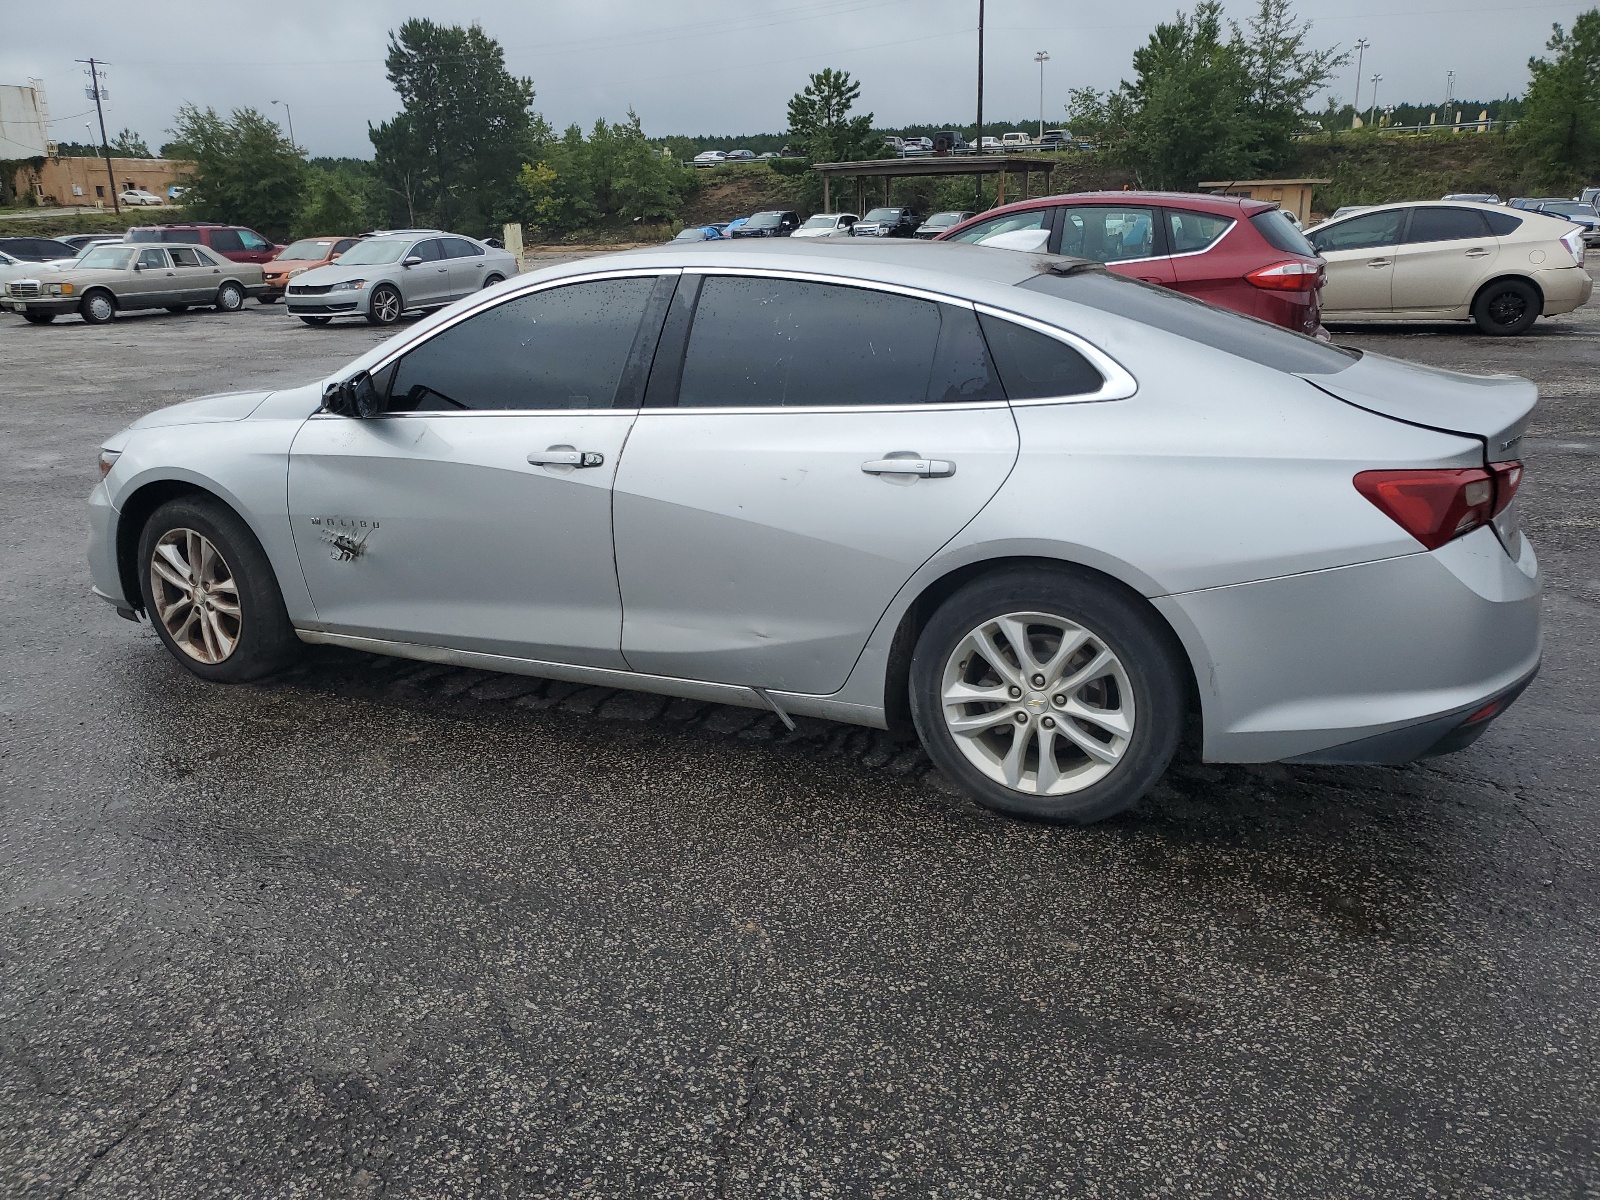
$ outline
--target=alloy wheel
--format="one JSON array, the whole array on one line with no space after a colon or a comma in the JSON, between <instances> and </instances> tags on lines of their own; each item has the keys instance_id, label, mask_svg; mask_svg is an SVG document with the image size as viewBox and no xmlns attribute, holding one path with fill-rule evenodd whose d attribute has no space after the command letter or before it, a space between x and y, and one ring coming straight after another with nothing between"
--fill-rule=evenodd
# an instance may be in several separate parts
<instances>
[{"instance_id":1,"label":"alloy wheel","mask_svg":"<svg viewBox=\"0 0 1600 1200\"><path fill-rule=\"evenodd\" d=\"M401 314L401 297L392 289L385 288L378 291L372 298L372 309L374 317L381 323L388 324L396 322Z\"/></svg>"},{"instance_id":2,"label":"alloy wheel","mask_svg":"<svg viewBox=\"0 0 1600 1200\"><path fill-rule=\"evenodd\" d=\"M1124 664L1096 632L1060 616L1022 611L991 618L965 634L947 659L941 682L941 708L948 731L964 756L989 778L1015 791L1039 795L1063 795L1085 789L1108 775L1123 760L1135 730L1134 696Z\"/></svg>"},{"instance_id":3,"label":"alloy wheel","mask_svg":"<svg viewBox=\"0 0 1600 1200\"><path fill-rule=\"evenodd\" d=\"M225 661L237 647L242 626L237 583L231 569L215 545L200 532L182 527L169 530L155 543L149 563L151 590L156 616L176 647L198 662L214 665Z\"/></svg>"},{"instance_id":4,"label":"alloy wheel","mask_svg":"<svg viewBox=\"0 0 1600 1200\"><path fill-rule=\"evenodd\" d=\"M1487 306L1490 319L1499 325L1506 326L1515 325L1524 318L1528 308L1527 298L1518 291L1507 289L1492 296Z\"/></svg>"}]
</instances>

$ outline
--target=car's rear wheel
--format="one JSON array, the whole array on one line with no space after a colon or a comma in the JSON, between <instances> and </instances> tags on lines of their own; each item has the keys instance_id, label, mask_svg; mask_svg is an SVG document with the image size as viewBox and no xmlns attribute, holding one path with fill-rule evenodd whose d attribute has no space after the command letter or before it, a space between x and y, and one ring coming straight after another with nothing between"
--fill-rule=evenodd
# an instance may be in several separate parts
<instances>
[{"instance_id":1,"label":"car's rear wheel","mask_svg":"<svg viewBox=\"0 0 1600 1200\"><path fill-rule=\"evenodd\" d=\"M92 324L105 324L113 320L116 314L116 306L112 294L103 290L97 289L87 293L80 303L79 310L85 322Z\"/></svg>"},{"instance_id":2,"label":"car's rear wheel","mask_svg":"<svg viewBox=\"0 0 1600 1200\"><path fill-rule=\"evenodd\" d=\"M483 288L488 288L503 282L504 277L498 274L490 274L483 282Z\"/></svg>"},{"instance_id":3,"label":"car's rear wheel","mask_svg":"<svg viewBox=\"0 0 1600 1200\"><path fill-rule=\"evenodd\" d=\"M1472 307L1473 318L1480 332L1493 336L1509 336L1523 333L1532 327L1542 311L1542 296L1532 284L1519 279L1504 279L1493 282L1480 291Z\"/></svg>"},{"instance_id":4,"label":"car's rear wheel","mask_svg":"<svg viewBox=\"0 0 1600 1200\"><path fill-rule=\"evenodd\" d=\"M165 310L170 313L177 314L187 313L189 306L186 304L173 305L165 306Z\"/></svg>"},{"instance_id":5,"label":"car's rear wheel","mask_svg":"<svg viewBox=\"0 0 1600 1200\"><path fill-rule=\"evenodd\" d=\"M376 325L391 325L399 320L403 312L404 305L399 291L391 285L383 284L378 287L372 292L367 320Z\"/></svg>"},{"instance_id":6,"label":"car's rear wheel","mask_svg":"<svg viewBox=\"0 0 1600 1200\"><path fill-rule=\"evenodd\" d=\"M228 281L221 285L218 290L215 303L216 310L220 312L236 312L243 308L246 296L242 286L232 281Z\"/></svg>"},{"instance_id":7,"label":"car's rear wheel","mask_svg":"<svg viewBox=\"0 0 1600 1200\"><path fill-rule=\"evenodd\" d=\"M43 325L52 323L54 321L56 314L51 312L24 311L23 315L25 320L36 325Z\"/></svg>"},{"instance_id":8,"label":"car's rear wheel","mask_svg":"<svg viewBox=\"0 0 1600 1200\"><path fill-rule=\"evenodd\" d=\"M1136 803L1161 777L1178 745L1184 713L1182 676L1171 634L1137 597L1098 577L1062 569L1011 569L978 579L955 593L934 614L918 639L910 670L910 705L917 730L933 762L984 806L1007 814L1048 821L1081 824L1103 819Z\"/></svg>"},{"instance_id":9,"label":"car's rear wheel","mask_svg":"<svg viewBox=\"0 0 1600 1200\"><path fill-rule=\"evenodd\" d=\"M217 682L241 682L261 677L287 665L300 650L270 563L255 537L237 514L216 500L186 497L167 502L152 514L140 535L138 555L140 582L145 609L165 646L183 666L200 677Z\"/></svg>"},{"instance_id":10,"label":"car's rear wheel","mask_svg":"<svg viewBox=\"0 0 1600 1200\"><path fill-rule=\"evenodd\" d=\"M300 314L300 319L305 323L312 326L323 326L329 324L332 320L331 316L321 315L312 315Z\"/></svg>"}]
</instances>

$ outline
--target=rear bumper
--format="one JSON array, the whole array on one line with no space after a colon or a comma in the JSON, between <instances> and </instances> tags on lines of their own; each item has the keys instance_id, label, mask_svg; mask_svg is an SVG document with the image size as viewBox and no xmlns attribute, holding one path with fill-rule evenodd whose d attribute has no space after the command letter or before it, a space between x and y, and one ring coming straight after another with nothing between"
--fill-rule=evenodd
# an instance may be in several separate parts
<instances>
[{"instance_id":1,"label":"rear bumper","mask_svg":"<svg viewBox=\"0 0 1600 1200\"><path fill-rule=\"evenodd\" d=\"M1573 311L1589 302L1594 286L1594 280L1584 267L1574 266L1535 271L1532 277L1544 296L1543 315L1558 315Z\"/></svg>"},{"instance_id":2,"label":"rear bumper","mask_svg":"<svg viewBox=\"0 0 1600 1200\"><path fill-rule=\"evenodd\" d=\"M1211 761L1401 761L1432 753L1473 713L1526 684L1538 667L1541 652L1540 577L1533 550L1519 534L1515 562L1485 527L1434 551L1353 566L1159 598L1153 602L1167 617L1189 652L1202 702L1205 758Z\"/></svg>"}]
</instances>

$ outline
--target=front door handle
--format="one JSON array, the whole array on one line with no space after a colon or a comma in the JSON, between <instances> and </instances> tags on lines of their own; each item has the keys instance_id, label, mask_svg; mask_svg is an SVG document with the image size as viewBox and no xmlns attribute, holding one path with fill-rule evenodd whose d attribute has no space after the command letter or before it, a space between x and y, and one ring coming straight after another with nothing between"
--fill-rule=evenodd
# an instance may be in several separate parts
<instances>
[{"instance_id":1,"label":"front door handle","mask_svg":"<svg viewBox=\"0 0 1600 1200\"><path fill-rule=\"evenodd\" d=\"M870 460L861 464L861 470L865 473L876 475L909 475L927 478L946 478L955 475L956 463L946 460L926 459L909 452L897 452L881 459Z\"/></svg>"},{"instance_id":2,"label":"front door handle","mask_svg":"<svg viewBox=\"0 0 1600 1200\"><path fill-rule=\"evenodd\" d=\"M588 452L580 451L568 445L554 445L541 452L528 453L527 460L531 465L583 468L600 467L604 461L603 455L597 452Z\"/></svg>"},{"instance_id":3,"label":"front door handle","mask_svg":"<svg viewBox=\"0 0 1600 1200\"><path fill-rule=\"evenodd\" d=\"M1482 248L1474 248L1465 252L1465 257L1472 258L1480 258L1488 256L1489 251Z\"/></svg>"},{"instance_id":4,"label":"front door handle","mask_svg":"<svg viewBox=\"0 0 1600 1200\"><path fill-rule=\"evenodd\" d=\"M1384 268L1391 265L1391 260L1384 258L1372 260L1368 263L1368 267L1377 268Z\"/></svg>"}]
</instances>

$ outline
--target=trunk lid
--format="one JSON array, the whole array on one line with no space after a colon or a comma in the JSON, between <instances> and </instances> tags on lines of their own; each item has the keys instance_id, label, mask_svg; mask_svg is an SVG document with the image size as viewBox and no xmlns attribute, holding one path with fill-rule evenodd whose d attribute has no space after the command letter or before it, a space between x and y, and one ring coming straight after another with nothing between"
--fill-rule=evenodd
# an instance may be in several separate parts
<instances>
[{"instance_id":1,"label":"trunk lid","mask_svg":"<svg viewBox=\"0 0 1600 1200\"><path fill-rule=\"evenodd\" d=\"M1360 360L1334 374L1301 375L1306 382L1351 405L1403 422L1480 439L1485 444L1486 462L1510 461L1520 457L1520 441L1539 397L1534 383L1515 375L1475 375L1412 364L1366 352Z\"/></svg>"}]
</instances>

